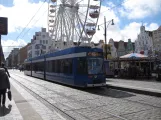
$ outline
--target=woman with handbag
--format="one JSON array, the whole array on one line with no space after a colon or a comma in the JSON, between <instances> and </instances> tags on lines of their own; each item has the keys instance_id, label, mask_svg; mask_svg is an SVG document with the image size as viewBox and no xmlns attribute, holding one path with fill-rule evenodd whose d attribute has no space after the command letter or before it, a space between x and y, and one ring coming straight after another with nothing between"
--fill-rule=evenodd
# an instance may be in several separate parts
<instances>
[{"instance_id":1,"label":"woman with handbag","mask_svg":"<svg viewBox=\"0 0 161 120\"><path fill-rule=\"evenodd\" d=\"M5 104L6 98L6 94L7 88L9 92L10 90L10 84L9 79L6 73L4 68L0 68L0 107L2 103L3 107Z\"/></svg>"}]
</instances>

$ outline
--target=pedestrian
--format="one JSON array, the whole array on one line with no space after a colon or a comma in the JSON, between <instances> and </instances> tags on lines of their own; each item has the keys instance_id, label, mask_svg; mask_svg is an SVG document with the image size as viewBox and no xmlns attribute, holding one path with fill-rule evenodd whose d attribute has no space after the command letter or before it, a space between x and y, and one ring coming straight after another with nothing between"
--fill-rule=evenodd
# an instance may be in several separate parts
<instances>
[{"instance_id":1,"label":"pedestrian","mask_svg":"<svg viewBox=\"0 0 161 120\"><path fill-rule=\"evenodd\" d=\"M7 88L9 92L10 90L10 84L9 79L6 73L4 68L0 68L0 79L1 77L0 82L0 107L1 105L1 100L2 102L2 106L5 106L6 96Z\"/></svg>"},{"instance_id":2,"label":"pedestrian","mask_svg":"<svg viewBox=\"0 0 161 120\"><path fill-rule=\"evenodd\" d=\"M10 77L10 75L7 68L6 68L4 63L2 61L1 66L3 69L4 67L6 74L7 72L8 77Z\"/></svg>"}]
</instances>

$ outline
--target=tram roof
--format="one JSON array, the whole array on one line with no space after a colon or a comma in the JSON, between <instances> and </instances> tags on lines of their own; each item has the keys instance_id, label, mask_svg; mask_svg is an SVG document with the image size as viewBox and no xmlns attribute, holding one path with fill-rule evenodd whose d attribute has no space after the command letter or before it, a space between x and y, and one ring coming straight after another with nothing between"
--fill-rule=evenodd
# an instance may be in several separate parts
<instances>
[{"instance_id":1,"label":"tram roof","mask_svg":"<svg viewBox=\"0 0 161 120\"><path fill-rule=\"evenodd\" d=\"M57 51L52 53L48 53L43 55L32 58L27 59L27 61L35 60L42 59L45 57L46 57L46 58L59 56L64 55L76 53L87 52L102 52L104 51L100 48L95 48L87 47L80 46L76 47L68 48L66 49Z\"/></svg>"}]
</instances>

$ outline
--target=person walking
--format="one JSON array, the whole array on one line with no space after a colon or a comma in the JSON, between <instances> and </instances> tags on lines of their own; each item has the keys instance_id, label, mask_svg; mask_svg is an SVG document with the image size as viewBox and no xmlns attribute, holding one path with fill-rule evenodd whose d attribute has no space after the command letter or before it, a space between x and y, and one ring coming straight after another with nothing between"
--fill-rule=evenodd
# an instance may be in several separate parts
<instances>
[{"instance_id":1,"label":"person walking","mask_svg":"<svg viewBox=\"0 0 161 120\"><path fill-rule=\"evenodd\" d=\"M8 77L10 77L10 75L7 68L6 68L4 63L2 61L1 66L3 69L4 67L6 74L7 72Z\"/></svg>"},{"instance_id":2,"label":"person walking","mask_svg":"<svg viewBox=\"0 0 161 120\"><path fill-rule=\"evenodd\" d=\"M9 92L10 90L10 84L9 79L6 73L4 68L0 68L0 79L1 77L0 82L0 107L2 103L2 106L5 106L6 96L7 88Z\"/></svg>"}]
</instances>

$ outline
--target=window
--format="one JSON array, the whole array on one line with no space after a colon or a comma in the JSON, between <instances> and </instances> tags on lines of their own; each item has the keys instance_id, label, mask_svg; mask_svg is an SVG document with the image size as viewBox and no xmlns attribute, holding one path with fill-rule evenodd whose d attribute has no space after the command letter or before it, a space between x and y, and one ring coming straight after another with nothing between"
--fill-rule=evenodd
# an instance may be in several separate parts
<instances>
[{"instance_id":1,"label":"window","mask_svg":"<svg viewBox=\"0 0 161 120\"><path fill-rule=\"evenodd\" d=\"M46 49L46 46L42 46L42 49Z\"/></svg>"},{"instance_id":2,"label":"window","mask_svg":"<svg viewBox=\"0 0 161 120\"><path fill-rule=\"evenodd\" d=\"M46 64L46 71L49 72L53 72L53 70L52 61L47 61Z\"/></svg>"},{"instance_id":3,"label":"window","mask_svg":"<svg viewBox=\"0 0 161 120\"><path fill-rule=\"evenodd\" d=\"M45 38L45 35L42 35L43 38Z\"/></svg>"},{"instance_id":4,"label":"window","mask_svg":"<svg viewBox=\"0 0 161 120\"><path fill-rule=\"evenodd\" d=\"M48 44L48 40L46 40L46 44Z\"/></svg>"},{"instance_id":5,"label":"window","mask_svg":"<svg viewBox=\"0 0 161 120\"><path fill-rule=\"evenodd\" d=\"M42 44L42 40L40 40L40 44Z\"/></svg>"},{"instance_id":6,"label":"window","mask_svg":"<svg viewBox=\"0 0 161 120\"><path fill-rule=\"evenodd\" d=\"M63 65L64 69L63 73L72 74L72 66L73 68L72 63L72 59L68 59L64 60L64 67Z\"/></svg>"},{"instance_id":7,"label":"window","mask_svg":"<svg viewBox=\"0 0 161 120\"><path fill-rule=\"evenodd\" d=\"M39 49L40 48L39 45L35 45L35 49Z\"/></svg>"},{"instance_id":8,"label":"window","mask_svg":"<svg viewBox=\"0 0 161 120\"><path fill-rule=\"evenodd\" d=\"M85 58L77 58L77 73L80 74L88 74L87 69L87 59Z\"/></svg>"},{"instance_id":9,"label":"window","mask_svg":"<svg viewBox=\"0 0 161 120\"><path fill-rule=\"evenodd\" d=\"M25 66L25 70L30 71L31 69L31 64L26 64Z\"/></svg>"},{"instance_id":10,"label":"window","mask_svg":"<svg viewBox=\"0 0 161 120\"><path fill-rule=\"evenodd\" d=\"M103 73L103 58L88 58L88 74L98 74Z\"/></svg>"},{"instance_id":11,"label":"window","mask_svg":"<svg viewBox=\"0 0 161 120\"><path fill-rule=\"evenodd\" d=\"M35 55L39 55L39 51L35 51Z\"/></svg>"},{"instance_id":12,"label":"window","mask_svg":"<svg viewBox=\"0 0 161 120\"><path fill-rule=\"evenodd\" d=\"M33 71L38 72L43 72L44 70L44 62L39 62L37 63L33 63Z\"/></svg>"}]
</instances>

